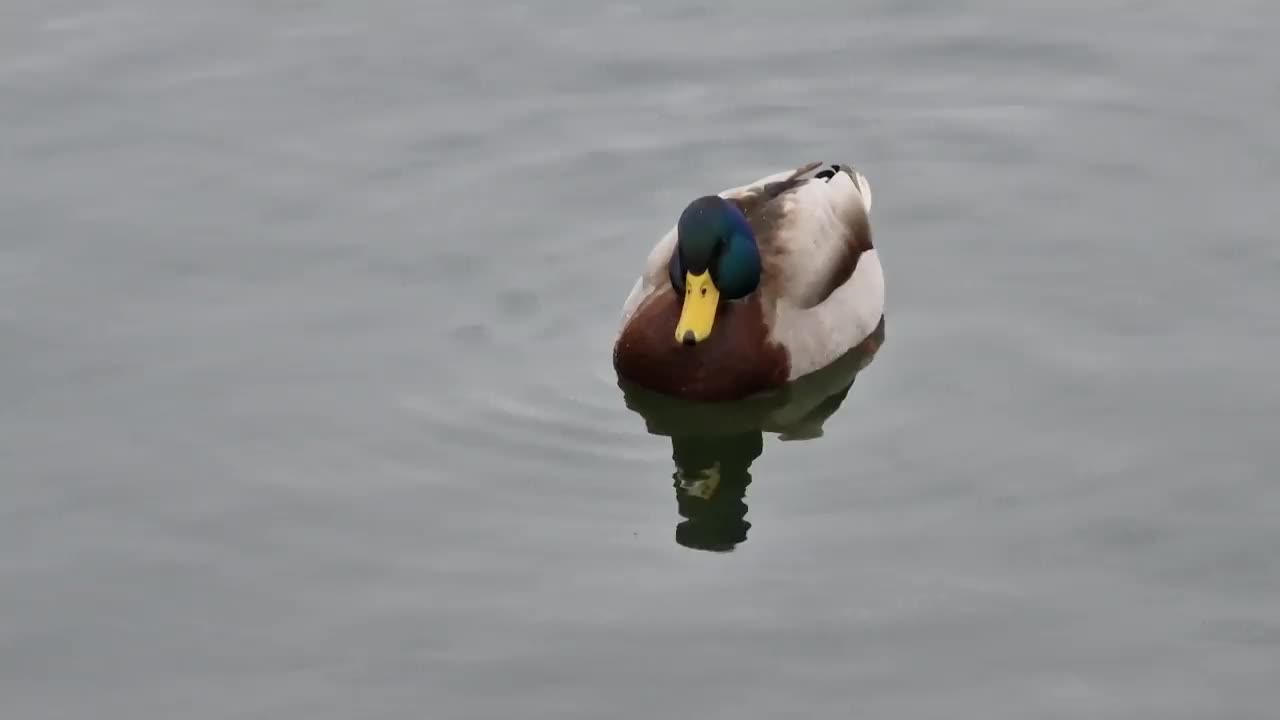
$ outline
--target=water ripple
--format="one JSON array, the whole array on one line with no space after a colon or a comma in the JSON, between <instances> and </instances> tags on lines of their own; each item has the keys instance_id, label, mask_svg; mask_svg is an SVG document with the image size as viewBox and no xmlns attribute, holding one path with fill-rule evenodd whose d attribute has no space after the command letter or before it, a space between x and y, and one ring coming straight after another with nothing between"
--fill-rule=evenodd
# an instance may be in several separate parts
<instances>
[{"instance_id":1,"label":"water ripple","mask_svg":"<svg viewBox=\"0 0 1280 720\"><path fill-rule=\"evenodd\" d=\"M608 467L654 461L653 444L622 400L614 378L598 369L585 376L550 375L533 382L517 380L491 381L483 385L457 389L448 398L407 396L399 404L418 421L426 424L445 452L467 453L471 467L480 462L495 468L528 470L532 466L561 475L594 473Z\"/></svg>"}]
</instances>

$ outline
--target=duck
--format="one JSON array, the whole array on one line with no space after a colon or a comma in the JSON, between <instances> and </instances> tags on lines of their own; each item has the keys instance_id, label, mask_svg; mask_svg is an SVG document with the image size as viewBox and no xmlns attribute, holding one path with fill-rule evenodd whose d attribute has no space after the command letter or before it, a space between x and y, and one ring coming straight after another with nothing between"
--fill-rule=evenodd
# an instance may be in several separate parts
<instances>
[{"instance_id":1,"label":"duck","mask_svg":"<svg viewBox=\"0 0 1280 720\"><path fill-rule=\"evenodd\" d=\"M620 379L662 394L692 401L719 402L739 400L784 386L832 364L859 346L881 326L885 303L883 270L873 242L870 221L872 194L868 178L848 164L813 162L689 201L676 222L653 246L625 300L613 347L613 365Z\"/></svg>"}]
</instances>

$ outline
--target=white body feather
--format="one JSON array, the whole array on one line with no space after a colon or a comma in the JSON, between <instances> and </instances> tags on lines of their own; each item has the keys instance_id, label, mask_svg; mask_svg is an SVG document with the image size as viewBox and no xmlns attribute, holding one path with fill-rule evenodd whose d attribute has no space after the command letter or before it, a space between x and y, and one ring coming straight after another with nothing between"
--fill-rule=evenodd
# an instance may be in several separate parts
<instances>
[{"instance_id":1,"label":"white body feather","mask_svg":"<svg viewBox=\"0 0 1280 720\"><path fill-rule=\"evenodd\" d=\"M859 344L876 329L884 310L884 282L881 264L876 249L862 251L851 277L819 303L830 268L840 263L846 254L850 219L861 213L870 214L872 189L864 175L846 167L829 179L817 178L815 173L832 167L824 164L811 170L803 184L771 201L781 206L781 220L776 224L773 243L787 249L786 256L769 282L777 288L778 302L769 335L789 352L791 380L824 367ZM643 268L623 306L620 326L624 326L643 301L656 290L668 288L667 265L676 243L676 229L674 225L653 247ZM795 169L774 173L749 184L721 191L720 197L741 197L769 183L785 180L793 175Z\"/></svg>"}]
</instances>

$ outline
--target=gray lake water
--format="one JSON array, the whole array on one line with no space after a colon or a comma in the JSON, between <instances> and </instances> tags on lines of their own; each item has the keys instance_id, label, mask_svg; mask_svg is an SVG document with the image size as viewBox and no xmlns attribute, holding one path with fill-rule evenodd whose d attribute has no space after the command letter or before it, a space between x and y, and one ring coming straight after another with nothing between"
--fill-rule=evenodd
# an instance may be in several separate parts
<instances>
[{"instance_id":1,"label":"gray lake water","mask_svg":"<svg viewBox=\"0 0 1280 720\"><path fill-rule=\"evenodd\" d=\"M0 8L0 708L5 718L344 718L1272 718L1280 701L1280 252L1273 206L1280 186L1280 10L1273 2L995 2L490 3L8 0ZM884 344L848 388L787 429L738 413L667 417L619 389L609 355L621 304L646 254L689 199L812 160L848 162L869 176L888 293Z\"/></svg>"}]
</instances>

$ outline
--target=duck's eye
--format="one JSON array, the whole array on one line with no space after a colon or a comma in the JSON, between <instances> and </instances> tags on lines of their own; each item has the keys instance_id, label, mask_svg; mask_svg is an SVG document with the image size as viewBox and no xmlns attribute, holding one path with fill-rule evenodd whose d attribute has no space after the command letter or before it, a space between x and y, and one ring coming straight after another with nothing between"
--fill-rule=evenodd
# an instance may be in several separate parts
<instances>
[{"instance_id":1,"label":"duck's eye","mask_svg":"<svg viewBox=\"0 0 1280 720\"><path fill-rule=\"evenodd\" d=\"M707 289L708 288L704 287L700 290L701 295L704 296L707 294Z\"/></svg>"}]
</instances>

